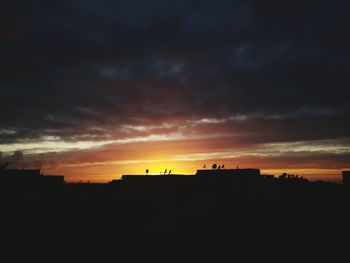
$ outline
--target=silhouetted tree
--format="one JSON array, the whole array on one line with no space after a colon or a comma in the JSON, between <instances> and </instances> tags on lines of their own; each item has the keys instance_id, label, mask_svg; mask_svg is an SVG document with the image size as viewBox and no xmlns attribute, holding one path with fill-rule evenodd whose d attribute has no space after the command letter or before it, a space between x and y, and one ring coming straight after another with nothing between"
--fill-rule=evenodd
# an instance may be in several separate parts
<instances>
[{"instance_id":1,"label":"silhouetted tree","mask_svg":"<svg viewBox=\"0 0 350 263\"><path fill-rule=\"evenodd\" d=\"M214 163L212 166L212 169L216 169L217 168L217 164Z\"/></svg>"}]
</instances>

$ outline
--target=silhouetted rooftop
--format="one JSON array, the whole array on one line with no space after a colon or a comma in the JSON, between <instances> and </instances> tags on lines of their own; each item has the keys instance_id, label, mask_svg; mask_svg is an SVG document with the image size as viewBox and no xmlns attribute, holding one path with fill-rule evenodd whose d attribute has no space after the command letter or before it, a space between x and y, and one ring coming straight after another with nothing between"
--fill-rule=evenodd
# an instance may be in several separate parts
<instances>
[{"instance_id":1,"label":"silhouetted rooftop","mask_svg":"<svg viewBox=\"0 0 350 263\"><path fill-rule=\"evenodd\" d=\"M343 180L343 184L348 185L350 185L350 171L342 171Z\"/></svg>"},{"instance_id":2,"label":"silhouetted rooftop","mask_svg":"<svg viewBox=\"0 0 350 263\"><path fill-rule=\"evenodd\" d=\"M41 176L40 168L39 170L37 169L3 169L5 170L0 170L0 175L9 176Z\"/></svg>"},{"instance_id":3,"label":"silhouetted rooftop","mask_svg":"<svg viewBox=\"0 0 350 263\"><path fill-rule=\"evenodd\" d=\"M23 183L25 184L30 182L35 183L41 182L42 183L56 184L60 184L64 183L64 176L60 175L51 175L45 176L42 174L40 169L0 169L0 178L5 181L14 183L19 184Z\"/></svg>"},{"instance_id":4,"label":"silhouetted rooftop","mask_svg":"<svg viewBox=\"0 0 350 263\"><path fill-rule=\"evenodd\" d=\"M197 170L196 176L242 176L255 177L259 177L260 175L260 170L255 168L246 168L244 169L213 169L201 170Z\"/></svg>"}]
</instances>

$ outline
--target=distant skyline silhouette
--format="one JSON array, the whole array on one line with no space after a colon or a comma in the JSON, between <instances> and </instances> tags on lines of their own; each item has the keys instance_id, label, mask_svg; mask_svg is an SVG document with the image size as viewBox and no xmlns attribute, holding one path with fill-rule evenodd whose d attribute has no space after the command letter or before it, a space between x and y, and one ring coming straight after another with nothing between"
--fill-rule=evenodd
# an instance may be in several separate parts
<instances>
[{"instance_id":1,"label":"distant skyline silhouette","mask_svg":"<svg viewBox=\"0 0 350 263\"><path fill-rule=\"evenodd\" d=\"M113 180L121 179L124 174L134 174L139 175L143 174L147 176L156 176L163 175L163 176L176 174L187 175L193 175L197 171L201 169L204 171L220 171L243 170L254 166L224 165L218 165L215 163L211 165L204 164L203 167L198 166L189 172L180 167L176 170L173 170L174 164L170 162L172 168L159 169L159 167L166 167L163 162L156 166L154 166L155 161L151 162L140 162L140 164L144 164L152 168L146 168L142 172L138 166L129 165L125 170L121 170L120 174L116 174L112 176L105 174L101 174L100 178L97 178L90 175L83 177L80 175L74 177L69 169L67 171L68 175L60 173L65 179L66 182L80 182L84 183L88 182L97 183L107 183ZM277 178L280 176L288 174L295 176L304 178L313 181L325 181L341 183L343 179L343 171L347 169L340 170L336 169L332 170L328 170L329 174L321 174L325 171L321 169L319 170L311 169L307 170L289 169L261 169L262 174L272 175ZM0 169L6 169L22 171L39 171L43 174L53 174L50 169L45 169L40 163L40 166L33 170L31 166L19 166L15 163L4 162L6 163L0 163ZM73 168L77 165L67 166ZM63 169L58 168L57 171L62 171ZM292 173L297 171L301 171L301 173Z\"/></svg>"},{"instance_id":2,"label":"distant skyline silhouette","mask_svg":"<svg viewBox=\"0 0 350 263\"><path fill-rule=\"evenodd\" d=\"M0 195L2 202L2 218L4 226L0 240L2 247L1 259L11 262L59 262L85 263L92 262L213 262L300 262L342 263L349 262L349 221L350 171L344 171L344 184L337 184L329 182L311 182L302 177L290 174L283 174L278 177L261 174L261 170L254 168L247 169L238 167L231 169L226 169L213 165L214 169L201 169L191 176L161 172L157 175L124 175L122 180L114 180L107 184L83 183L64 183L62 176L43 176L39 170L9 169L5 165L0 167Z\"/></svg>"}]
</instances>

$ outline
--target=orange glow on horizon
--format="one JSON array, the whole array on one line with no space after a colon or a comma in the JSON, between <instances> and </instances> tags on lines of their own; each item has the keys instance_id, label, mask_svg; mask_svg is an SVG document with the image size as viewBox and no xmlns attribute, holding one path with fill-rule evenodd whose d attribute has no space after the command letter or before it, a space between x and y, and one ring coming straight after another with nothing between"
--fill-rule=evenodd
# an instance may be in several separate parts
<instances>
[{"instance_id":1,"label":"orange glow on horizon","mask_svg":"<svg viewBox=\"0 0 350 263\"><path fill-rule=\"evenodd\" d=\"M203 169L203 165L206 164L207 169L211 169L212 163L216 163L219 165L225 164L225 169L235 169L237 165L231 165L225 160L220 160L211 162L195 161L141 161L131 164L92 164L73 166L64 166L52 168L44 168L44 174L64 174L66 182L86 182L86 181L103 183L108 182L114 179L120 179L122 175L130 174L133 175L146 175L146 169L149 169L149 175L157 175L164 174L165 169L168 173L171 169L171 174L180 174L191 175L195 174L197 169ZM260 168L262 174L272 174L276 176L285 173L300 175L312 181L319 180L341 182L341 169L300 168L291 168L285 169L281 168L275 169L265 169L253 164L250 165L240 165L239 168Z\"/></svg>"},{"instance_id":2,"label":"orange glow on horizon","mask_svg":"<svg viewBox=\"0 0 350 263\"><path fill-rule=\"evenodd\" d=\"M278 176L284 172L303 176L310 180L324 180L341 181L341 170L349 169L350 165L345 158L338 160L339 154L350 151L350 147L339 145L334 142L312 142L261 144L252 144L240 141L237 137L222 136L213 138L179 139L168 138L164 140L131 142L123 143L109 143L105 145L101 142L91 143L86 142L78 144L62 142L55 147L62 147L61 151L53 153L33 153L28 157L27 168L36 163L41 162L44 174L51 174L64 175L67 182L89 181L94 182L106 182L117 179L126 174L144 174L147 168L151 176L164 173L165 169L171 170L173 174L193 174L205 164L209 169L213 163L220 165L224 164L226 169L236 168L237 164L241 168L259 168L262 173ZM332 159L322 157L324 152L329 152ZM46 142L46 146L54 147L56 142ZM26 145L26 147L38 147L40 143L33 145ZM78 146L78 148L73 150L65 147ZM43 161L34 159L43 156ZM20 162L17 167L24 167ZM318 151L322 153L317 155Z\"/></svg>"}]
</instances>

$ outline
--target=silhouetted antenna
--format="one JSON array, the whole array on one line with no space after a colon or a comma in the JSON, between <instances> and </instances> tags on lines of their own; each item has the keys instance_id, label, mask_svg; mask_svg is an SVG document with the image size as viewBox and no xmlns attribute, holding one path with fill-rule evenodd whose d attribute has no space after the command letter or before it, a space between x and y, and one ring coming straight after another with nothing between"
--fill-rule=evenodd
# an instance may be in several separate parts
<instances>
[{"instance_id":1,"label":"silhouetted antenna","mask_svg":"<svg viewBox=\"0 0 350 263\"><path fill-rule=\"evenodd\" d=\"M149 171L150 170L146 169L146 176L148 176Z\"/></svg>"}]
</instances>

